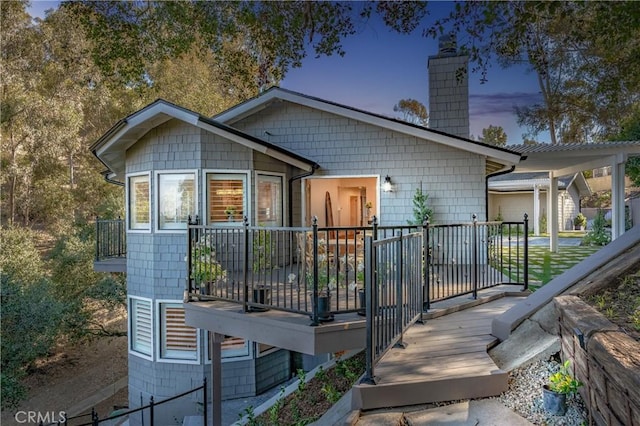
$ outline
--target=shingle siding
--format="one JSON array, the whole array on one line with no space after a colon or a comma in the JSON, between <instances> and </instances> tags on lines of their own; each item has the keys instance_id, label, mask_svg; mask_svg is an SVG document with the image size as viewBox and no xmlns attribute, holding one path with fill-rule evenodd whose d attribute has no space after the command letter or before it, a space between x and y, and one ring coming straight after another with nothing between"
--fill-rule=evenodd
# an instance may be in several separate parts
<instances>
[{"instance_id":1,"label":"shingle siding","mask_svg":"<svg viewBox=\"0 0 640 426\"><path fill-rule=\"evenodd\" d=\"M435 212L435 220L441 222L468 221L474 213L484 219L485 193L484 179L485 161L482 156L328 113L289 103L280 103L271 106L237 123L233 126L260 138L267 130L271 135L269 141L318 162L321 168L315 172L315 176L380 175L383 179L388 173L394 184L394 193L381 193L381 222L385 224L406 224L407 220L412 218L412 201L415 191L420 185L429 195L429 203ZM300 208L300 200L293 200L296 211Z\"/></svg>"}]
</instances>

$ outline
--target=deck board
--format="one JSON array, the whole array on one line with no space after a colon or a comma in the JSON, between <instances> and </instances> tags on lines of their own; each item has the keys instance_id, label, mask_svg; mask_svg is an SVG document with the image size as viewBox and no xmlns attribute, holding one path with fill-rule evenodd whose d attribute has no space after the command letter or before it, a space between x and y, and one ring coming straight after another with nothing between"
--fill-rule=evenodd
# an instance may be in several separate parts
<instances>
[{"instance_id":1,"label":"deck board","mask_svg":"<svg viewBox=\"0 0 640 426\"><path fill-rule=\"evenodd\" d=\"M369 409L400 405L428 403L463 398L485 397L498 394L507 388L507 373L500 370L487 353L487 349L497 341L491 334L491 325L492 319L520 301L523 297L503 297L496 300L461 311L433 319L428 320L423 324L415 324L407 330L403 337L406 348L391 348L380 360L374 370L376 385L355 385L353 402L354 408ZM404 400L397 396L404 395Z\"/></svg>"}]
</instances>

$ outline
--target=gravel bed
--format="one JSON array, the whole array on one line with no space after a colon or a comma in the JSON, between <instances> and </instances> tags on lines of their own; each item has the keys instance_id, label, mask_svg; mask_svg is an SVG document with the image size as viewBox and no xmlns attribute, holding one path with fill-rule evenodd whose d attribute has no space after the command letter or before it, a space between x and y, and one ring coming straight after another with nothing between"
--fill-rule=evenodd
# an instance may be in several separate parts
<instances>
[{"instance_id":1,"label":"gravel bed","mask_svg":"<svg viewBox=\"0 0 640 426\"><path fill-rule=\"evenodd\" d=\"M546 425L579 426L587 423L587 411L579 393L567 399L568 410L564 416L556 416L550 415L543 409L542 394L542 386L547 383L548 377L560 369L560 364L553 359L546 361L541 361L513 370L510 374L509 389L497 398L502 403L536 425Z\"/></svg>"}]
</instances>

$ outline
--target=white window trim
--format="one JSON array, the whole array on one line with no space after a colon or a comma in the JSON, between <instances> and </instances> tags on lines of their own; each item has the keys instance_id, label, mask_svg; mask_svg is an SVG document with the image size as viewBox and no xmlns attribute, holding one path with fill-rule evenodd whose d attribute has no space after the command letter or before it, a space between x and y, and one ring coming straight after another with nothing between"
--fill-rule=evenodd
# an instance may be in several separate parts
<instances>
[{"instance_id":1,"label":"white window trim","mask_svg":"<svg viewBox=\"0 0 640 426\"><path fill-rule=\"evenodd\" d=\"M179 234L186 233L188 230L186 226L185 229L160 229L160 222L159 218L160 210L159 190L160 180L159 176L169 174L194 174L194 197L195 205L194 212L197 216L199 211L198 169L178 169L174 170L170 169L168 170L158 170L154 172L153 199L155 202L153 210L155 221L155 233Z\"/></svg>"},{"instance_id":2,"label":"white window trim","mask_svg":"<svg viewBox=\"0 0 640 426\"><path fill-rule=\"evenodd\" d=\"M154 308L152 299L136 296L131 296L131 294L128 298L128 319L127 323L128 339L128 353L135 356L151 361L155 360L154 359L155 334L154 329ZM132 314L132 305L131 301L135 299L136 300L148 302L150 307L151 321L151 354L149 355L143 353L133 349L132 341L133 337L132 328L132 323L133 319Z\"/></svg>"},{"instance_id":3,"label":"white window trim","mask_svg":"<svg viewBox=\"0 0 640 426\"><path fill-rule=\"evenodd\" d=\"M125 209L126 227L127 233L151 233L153 226L153 212L154 208L153 199L153 183L151 177L151 171L139 172L126 174L125 179L126 184L125 187ZM129 192L130 192L129 177L147 176L149 181L149 226L145 229L135 229L131 228L131 221L129 207L130 203Z\"/></svg>"},{"instance_id":4,"label":"white window trim","mask_svg":"<svg viewBox=\"0 0 640 426\"><path fill-rule=\"evenodd\" d=\"M259 343L258 342L254 342L254 349L256 356L256 358L260 358L276 352L280 350L282 350L282 348L276 347L275 346L261 353L258 352L258 347Z\"/></svg>"},{"instance_id":5,"label":"white window trim","mask_svg":"<svg viewBox=\"0 0 640 426\"><path fill-rule=\"evenodd\" d=\"M265 171L255 171L254 176L254 181L256 186L257 187L259 180L260 175L264 176L279 177L282 179L282 224L276 226L285 226L288 222L288 208L287 210L288 202L288 185L286 185L286 174L284 173ZM256 210L256 221L255 226L258 226L257 220L258 196L258 191L256 187L255 193L254 200L254 207Z\"/></svg>"},{"instance_id":6,"label":"white window trim","mask_svg":"<svg viewBox=\"0 0 640 426\"><path fill-rule=\"evenodd\" d=\"M157 362L161 363L184 364L200 364L201 360L200 358L201 350L200 351L201 343L201 334L200 329L196 328L196 358L194 359L166 358L162 356L162 344L163 340L162 331L162 313L161 304L175 304L182 305L184 310L184 305L182 300L166 299L158 299L156 303L157 320L155 321L158 339L157 340L157 344L155 345L156 357Z\"/></svg>"},{"instance_id":7,"label":"white window trim","mask_svg":"<svg viewBox=\"0 0 640 426\"><path fill-rule=\"evenodd\" d=\"M242 174L246 176L246 192L244 195L244 202L246 205L245 214L248 219L248 223L252 224L252 215L253 207L251 203L252 201L252 175L251 170L233 169L204 169L202 175L202 201L203 209L201 217L202 218L201 223L210 226L219 227L238 228L242 226L243 221L236 222L230 225L221 223L209 223L208 200L208 175L213 174Z\"/></svg>"},{"instance_id":8,"label":"white window trim","mask_svg":"<svg viewBox=\"0 0 640 426\"><path fill-rule=\"evenodd\" d=\"M224 351L222 353L222 357L221 362L223 363L241 361L254 359L254 354L255 354L253 342L247 339L244 339L247 345L247 355L230 355L225 356ZM210 349L209 341L208 336L209 335L207 330L205 330L204 338L205 346L204 357L205 355L205 364L211 364Z\"/></svg>"}]
</instances>

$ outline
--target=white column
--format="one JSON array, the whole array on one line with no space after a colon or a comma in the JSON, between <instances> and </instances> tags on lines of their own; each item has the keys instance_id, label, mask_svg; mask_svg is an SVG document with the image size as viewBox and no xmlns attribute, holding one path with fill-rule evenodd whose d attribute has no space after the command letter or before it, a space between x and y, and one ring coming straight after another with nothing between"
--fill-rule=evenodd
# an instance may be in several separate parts
<instances>
[{"instance_id":1,"label":"white column","mask_svg":"<svg viewBox=\"0 0 640 426\"><path fill-rule=\"evenodd\" d=\"M550 238L550 251L558 253L558 237L559 227L558 220L559 222L558 207L558 178L554 176L553 172L549 172L549 187L547 204L548 206L548 221L547 225Z\"/></svg>"},{"instance_id":2,"label":"white column","mask_svg":"<svg viewBox=\"0 0 640 426\"><path fill-rule=\"evenodd\" d=\"M533 216L533 223L534 235L536 236L540 235L540 192L538 184L534 184Z\"/></svg>"},{"instance_id":3,"label":"white column","mask_svg":"<svg viewBox=\"0 0 640 426\"><path fill-rule=\"evenodd\" d=\"M625 164L626 160L625 156L619 154L613 157L611 167L611 172L612 196L611 200L612 214L611 216L612 220L612 240L622 235L625 231Z\"/></svg>"}]
</instances>

